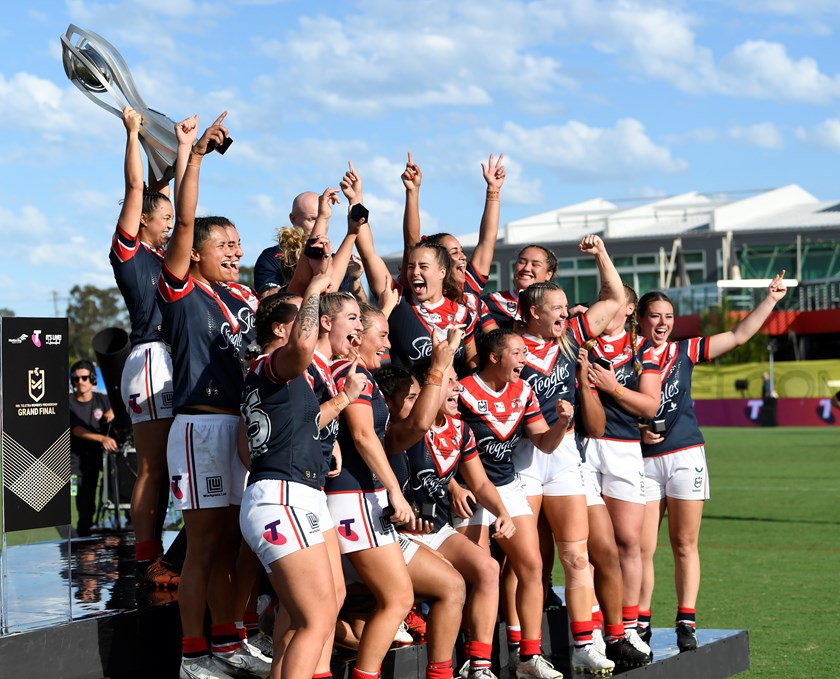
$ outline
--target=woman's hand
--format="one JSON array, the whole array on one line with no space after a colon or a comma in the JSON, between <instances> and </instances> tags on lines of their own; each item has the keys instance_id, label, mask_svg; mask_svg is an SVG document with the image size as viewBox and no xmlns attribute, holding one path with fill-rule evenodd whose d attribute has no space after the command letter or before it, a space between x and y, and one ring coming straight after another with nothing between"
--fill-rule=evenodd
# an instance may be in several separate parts
<instances>
[{"instance_id":1,"label":"woman's hand","mask_svg":"<svg viewBox=\"0 0 840 679\"><path fill-rule=\"evenodd\" d=\"M470 518L473 514L470 504L476 502L474 495L469 489L463 487L454 482L449 484L450 502L451 508L455 514L463 518Z\"/></svg>"},{"instance_id":2,"label":"woman's hand","mask_svg":"<svg viewBox=\"0 0 840 679\"><path fill-rule=\"evenodd\" d=\"M209 149L209 145L211 141L217 146L221 146L229 135L227 128L221 124L227 115L227 111L224 111L209 128L208 127L194 146L191 153L198 156L205 156Z\"/></svg>"},{"instance_id":3,"label":"woman's hand","mask_svg":"<svg viewBox=\"0 0 840 679\"><path fill-rule=\"evenodd\" d=\"M363 391L368 387L368 379L365 374L357 371L358 364L360 355L357 353L347 372L343 387L343 391L347 396L349 400L348 404L355 402Z\"/></svg>"},{"instance_id":4,"label":"woman's hand","mask_svg":"<svg viewBox=\"0 0 840 679\"><path fill-rule=\"evenodd\" d=\"M497 517L494 523L495 531L493 535L494 539L503 538L510 538L516 533L516 527L512 519L508 514Z\"/></svg>"},{"instance_id":5,"label":"woman's hand","mask_svg":"<svg viewBox=\"0 0 840 679\"><path fill-rule=\"evenodd\" d=\"M422 180L422 173L418 165L413 160L411 152L409 150L406 167L401 176L404 185L407 191L415 191L419 190Z\"/></svg>"},{"instance_id":6,"label":"woman's hand","mask_svg":"<svg viewBox=\"0 0 840 679\"><path fill-rule=\"evenodd\" d=\"M487 164L482 163L482 169L484 178L487 183L487 188L498 191L503 185L505 178L505 169L503 165L504 153L500 154L494 164L494 155L491 153Z\"/></svg>"}]
</instances>

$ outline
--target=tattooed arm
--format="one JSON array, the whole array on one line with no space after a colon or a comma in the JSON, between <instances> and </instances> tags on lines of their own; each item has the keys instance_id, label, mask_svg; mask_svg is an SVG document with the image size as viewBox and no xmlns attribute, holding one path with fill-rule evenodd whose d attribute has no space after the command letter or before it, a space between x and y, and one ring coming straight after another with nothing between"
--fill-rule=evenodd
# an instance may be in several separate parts
<instances>
[{"instance_id":1,"label":"tattooed arm","mask_svg":"<svg viewBox=\"0 0 840 679\"><path fill-rule=\"evenodd\" d=\"M290 381L303 373L312 361L319 331L319 303L320 295L328 291L331 287L331 277L328 270L313 277L303 295L303 301L291 331L288 343L272 353L272 369L277 376Z\"/></svg>"}]
</instances>

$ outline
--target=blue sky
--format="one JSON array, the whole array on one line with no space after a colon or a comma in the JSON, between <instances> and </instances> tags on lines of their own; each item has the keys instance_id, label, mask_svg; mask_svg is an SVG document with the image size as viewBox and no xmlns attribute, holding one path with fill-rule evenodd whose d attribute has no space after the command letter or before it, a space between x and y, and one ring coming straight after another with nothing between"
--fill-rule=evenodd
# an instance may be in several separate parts
<instances>
[{"instance_id":1,"label":"blue sky","mask_svg":"<svg viewBox=\"0 0 840 679\"><path fill-rule=\"evenodd\" d=\"M837 168L840 157L840 53L837 49L840 5L836 0L710 0L690 3L673 0L550 0L532 3L460 0L310 2L153 0L99 2L72 0L65 2L7 3L0 35L0 233L3 241L0 304L22 315L54 315L54 290L63 315L68 290L75 284L113 285L107 254L122 192L123 126L76 90L63 73L59 37L71 22L105 36L123 54L147 104L177 120L198 112L203 128L224 108L234 144L225 157L212 157L203 169L199 213L226 215L238 224L248 263L273 241L274 229L286 225L291 199L300 191L336 186L350 159L363 177L376 240L382 253L398 250L403 194L399 176L409 149L425 173L421 201L425 230L464 233L477 229L485 191L479 163L491 152L505 152L508 179L502 193L503 223L597 196L610 199L703 191L763 189L796 182L822 199L840 198Z\"/></svg>"}]
</instances>

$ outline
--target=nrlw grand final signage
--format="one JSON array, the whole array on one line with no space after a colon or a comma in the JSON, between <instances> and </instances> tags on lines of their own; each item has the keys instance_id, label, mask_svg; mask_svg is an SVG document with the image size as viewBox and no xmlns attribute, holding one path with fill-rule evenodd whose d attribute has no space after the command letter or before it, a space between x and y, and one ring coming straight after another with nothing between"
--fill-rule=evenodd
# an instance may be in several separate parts
<instances>
[{"instance_id":1,"label":"nrlw grand final signage","mask_svg":"<svg viewBox=\"0 0 840 679\"><path fill-rule=\"evenodd\" d=\"M0 365L2 369L2 447L0 451L0 474L2 481L4 524L6 532L70 524L70 485L71 466L70 451L68 365L68 326L66 318L0 318Z\"/></svg>"}]
</instances>

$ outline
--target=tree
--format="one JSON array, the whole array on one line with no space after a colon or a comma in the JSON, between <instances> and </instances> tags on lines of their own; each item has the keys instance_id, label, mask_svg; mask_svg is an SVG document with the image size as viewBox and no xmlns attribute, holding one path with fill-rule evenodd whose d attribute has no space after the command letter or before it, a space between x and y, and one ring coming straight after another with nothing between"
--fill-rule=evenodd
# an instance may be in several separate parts
<instances>
[{"instance_id":1,"label":"tree","mask_svg":"<svg viewBox=\"0 0 840 679\"><path fill-rule=\"evenodd\" d=\"M239 271L239 284L245 285L249 287L254 288L254 267L240 266Z\"/></svg>"},{"instance_id":2,"label":"tree","mask_svg":"<svg viewBox=\"0 0 840 679\"><path fill-rule=\"evenodd\" d=\"M13 317L16 315L14 311L14 310L7 308L4 307L0 308L0 317Z\"/></svg>"},{"instance_id":3,"label":"tree","mask_svg":"<svg viewBox=\"0 0 840 679\"><path fill-rule=\"evenodd\" d=\"M93 337L101 330L108 327L120 327L130 332L128 315L120 293L116 287L104 289L91 285L80 286L76 285L70 290L67 311L69 326L69 353L72 361L82 358L93 359L94 355L92 344Z\"/></svg>"},{"instance_id":4,"label":"tree","mask_svg":"<svg viewBox=\"0 0 840 679\"><path fill-rule=\"evenodd\" d=\"M728 299L724 297L720 306L714 307L700 314L702 336L714 335L732 330L745 314L734 311ZM761 362L767 360L767 336L759 331L744 344L720 356L714 362L720 365L728 365L752 362Z\"/></svg>"}]
</instances>

